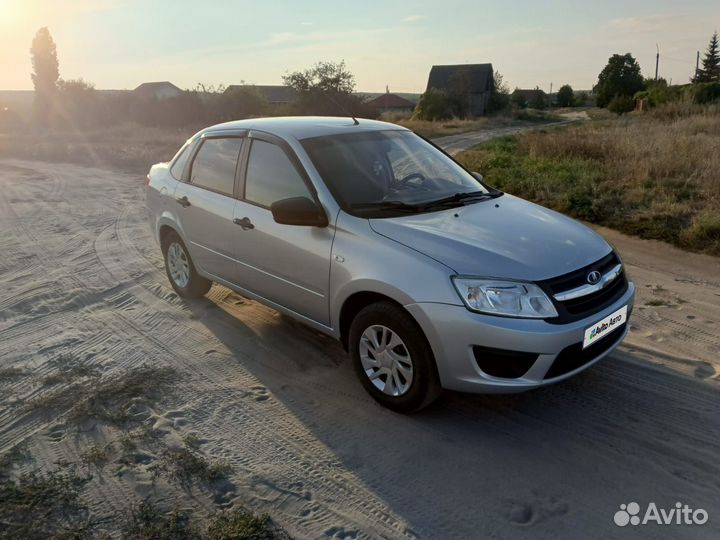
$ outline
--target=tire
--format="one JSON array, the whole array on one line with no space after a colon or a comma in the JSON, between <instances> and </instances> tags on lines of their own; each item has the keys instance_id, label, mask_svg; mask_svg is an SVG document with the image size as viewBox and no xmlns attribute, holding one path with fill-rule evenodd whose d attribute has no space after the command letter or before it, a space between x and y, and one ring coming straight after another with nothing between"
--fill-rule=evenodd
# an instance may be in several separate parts
<instances>
[{"instance_id":1,"label":"tire","mask_svg":"<svg viewBox=\"0 0 720 540\"><path fill-rule=\"evenodd\" d=\"M428 342L419 326L403 308L390 302L379 302L367 306L358 313L351 324L349 335L349 347L354 368L361 383L369 394L382 405L397 412L410 413L418 411L432 403L441 393L434 357Z\"/></svg>"},{"instance_id":2,"label":"tire","mask_svg":"<svg viewBox=\"0 0 720 540\"><path fill-rule=\"evenodd\" d=\"M198 298L203 296L208 292L212 285L212 281L200 276L197 272L187 249L184 243L180 237L175 231L171 231L165 237L162 244L162 249L164 257L166 273L171 285L178 295L184 298ZM178 274L180 266L185 268Z\"/></svg>"}]
</instances>

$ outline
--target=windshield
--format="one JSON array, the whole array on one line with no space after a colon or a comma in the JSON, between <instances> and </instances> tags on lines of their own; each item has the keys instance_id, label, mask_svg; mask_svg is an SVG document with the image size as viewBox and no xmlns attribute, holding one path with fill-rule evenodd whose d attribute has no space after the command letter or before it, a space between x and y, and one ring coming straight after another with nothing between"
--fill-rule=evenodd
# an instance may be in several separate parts
<instances>
[{"instance_id":1,"label":"windshield","mask_svg":"<svg viewBox=\"0 0 720 540\"><path fill-rule=\"evenodd\" d=\"M345 211L355 214L396 215L398 211L410 209L416 211L436 209L431 203L450 198L457 204L475 194L481 197L490 192L475 178L446 155L418 136L409 131L389 130L356 133L312 138L300 141L326 184Z\"/></svg>"}]
</instances>

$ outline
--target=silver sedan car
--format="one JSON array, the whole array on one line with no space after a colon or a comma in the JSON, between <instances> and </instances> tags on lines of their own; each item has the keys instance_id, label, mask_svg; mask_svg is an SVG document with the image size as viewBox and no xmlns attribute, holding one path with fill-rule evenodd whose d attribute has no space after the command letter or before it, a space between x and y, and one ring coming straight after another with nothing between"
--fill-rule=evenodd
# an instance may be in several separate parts
<instances>
[{"instance_id":1,"label":"silver sedan car","mask_svg":"<svg viewBox=\"0 0 720 540\"><path fill-rule=\"evenodd\" d=\"M214 281L265 304L343 342L363 386L381 404L404 413L419 410L435 399L442 389L481 393L523 391L561 381L586 369L612 351L626 335L635 292L617 253L601 236L572 219L486 185L480 174L469 172L434 145L401 126L364 119L303 117L255 119L220 124L200 131L183 146L171 162L155 164L148 175L147 204L152 231L163 252L169 281L180 297L202 297Z\"/></svg>"}]
</instances>

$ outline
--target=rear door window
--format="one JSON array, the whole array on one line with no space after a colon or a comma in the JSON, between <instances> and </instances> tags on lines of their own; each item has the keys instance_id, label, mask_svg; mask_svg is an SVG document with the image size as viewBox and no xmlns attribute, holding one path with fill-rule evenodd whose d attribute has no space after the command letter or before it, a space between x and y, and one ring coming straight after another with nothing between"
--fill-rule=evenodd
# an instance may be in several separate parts
<instances>
[{"instance_id":1,"label":"rear door window","mask_svg":"<svg viewBox=\"0 0 720 540\"><path fill-rule=\"evenodd\" d=\"M197 153L192 165L190 177L190 182L195 185L221 193L232 196L234 192L234 188L237 165L243 138L213 138L205 140Z\"/></svg>"}]
</instances>

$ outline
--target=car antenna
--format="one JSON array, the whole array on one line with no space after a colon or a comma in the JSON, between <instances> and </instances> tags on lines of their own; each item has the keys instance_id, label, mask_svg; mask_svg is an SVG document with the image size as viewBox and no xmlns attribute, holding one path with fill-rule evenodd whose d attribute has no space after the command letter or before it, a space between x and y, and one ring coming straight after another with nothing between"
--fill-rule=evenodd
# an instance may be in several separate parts
<instances>
[{"instance_id":1,"label":"car antenna","mask_svg":"<svg viewBox=\"0 0 720 540\"><path fill-rule=\"evenodd\" d=\"M326 97L335 105L346 115L350 117L353 121L354 125L359 125L359 122L355 116L345 107L340 103L334 99L330 93L325 93Z\"/></svg>"}]
</instances>

